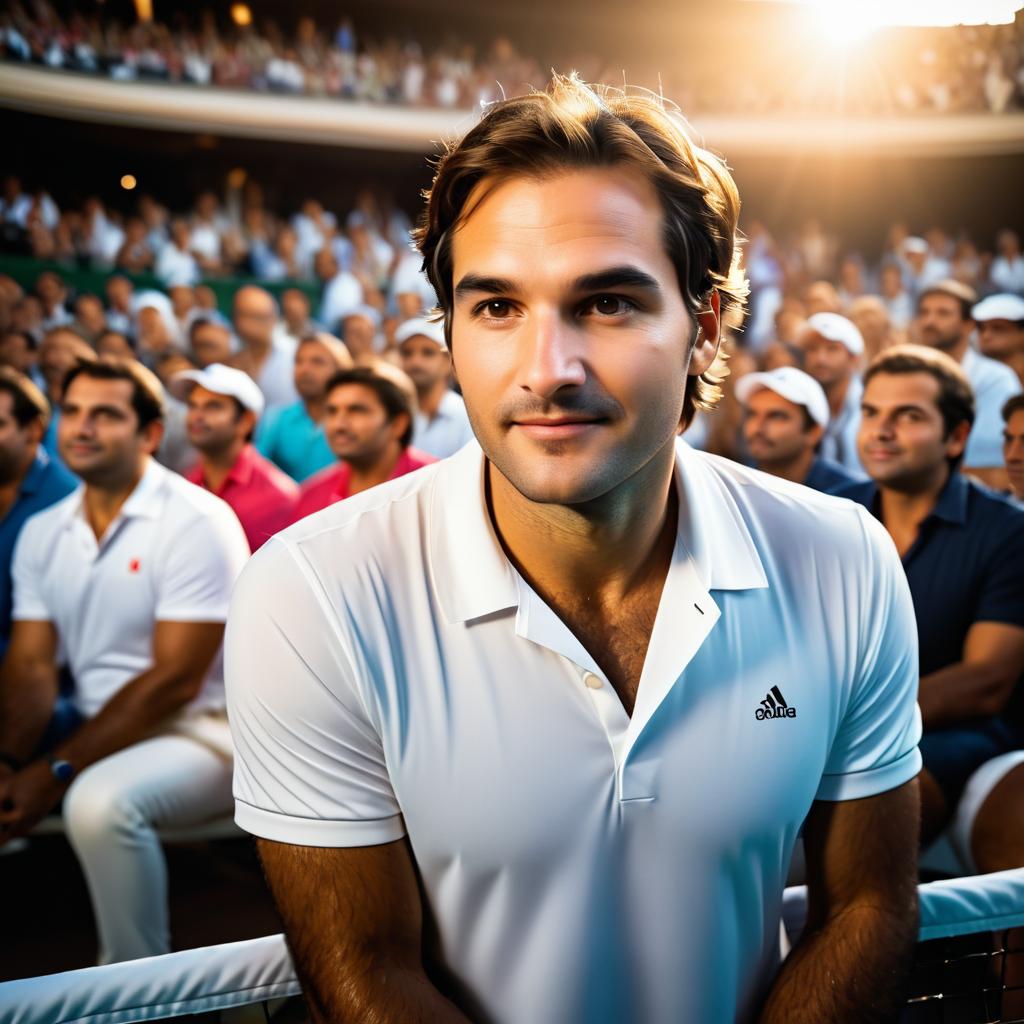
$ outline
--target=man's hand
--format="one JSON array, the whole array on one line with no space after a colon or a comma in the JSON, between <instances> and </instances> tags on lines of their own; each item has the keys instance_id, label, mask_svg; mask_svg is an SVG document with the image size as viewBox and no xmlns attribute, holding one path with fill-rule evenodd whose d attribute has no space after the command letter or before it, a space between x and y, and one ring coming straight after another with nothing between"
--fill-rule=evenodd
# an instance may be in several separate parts
<instances>
[{"instance_id":1,"label":"man's hand","mask_svg":"<svg viewBox=\"0 0 1024 1024\"><path fill-rule=\"evenodd\" d=\"M55 778L48 763L42 760L33 762L17 773L11 772L0 779L0 846L13 838L27 834L58 804L66 786Z\"/></svg>"},{"instance_id":2,"label":"man's hand","mask_svg":"<svg viewBox=\"0 0 1024 1024\"><path fill-rule=\"evenodd\" d=\"M808 920L803 934L779 973L760 1018L760 1024L893 1024L900 1017L902 993L917 936L917 849L919 829L918 783L915 779L893 790L866 799L815 803L805 824L804 839L808 878Z\"/></svg>"}]
</instances>

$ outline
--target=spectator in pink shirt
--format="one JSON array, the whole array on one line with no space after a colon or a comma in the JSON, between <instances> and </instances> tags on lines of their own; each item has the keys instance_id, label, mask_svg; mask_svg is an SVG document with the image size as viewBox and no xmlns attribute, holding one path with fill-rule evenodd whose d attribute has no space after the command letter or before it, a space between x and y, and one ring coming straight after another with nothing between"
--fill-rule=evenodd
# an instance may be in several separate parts
<instances>
[{"instance_id":1,"label":"spectator in pink shirt","mask_svg":"<svg viewBox=\"0 0 1024 1024\"><path fill-rule=\"evenodd\" d=\"M295 515L299 519L371 487L406 474L435 461L434 457L411 447L415 408L411 389L404 388L389 375L370 368L361 367L340 371L327 382L324 427L329 446L339 462L308 479L302 487Z\"/></svg>"},{"instance_id":2,"label":"spectator in pink shirt","mask_svg":"<svg viewBox=\"0 0 1024 1024\"><path fill-rule=\"evenodd\" d=\"M229 504L241 523L252 551L256 550L272 535L293 521L299 493L298 484L258 453L251 442L256 423L264 407L263 395L253 380L243 371L215 363L201 370L186 370L174 376L171 390L188 402L186 424L189 441L200 454L199 462L186 476L189 481L212 492Z\"/></svg>"}]
</instances>

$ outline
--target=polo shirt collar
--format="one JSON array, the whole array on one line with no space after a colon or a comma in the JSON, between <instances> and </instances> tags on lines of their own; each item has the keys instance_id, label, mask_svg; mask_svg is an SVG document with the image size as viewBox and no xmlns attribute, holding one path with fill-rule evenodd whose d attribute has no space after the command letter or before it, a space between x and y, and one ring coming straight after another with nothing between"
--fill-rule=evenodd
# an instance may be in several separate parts
<instances>
[{"instance_id":1,"label":"polo shirt collar","mask_svg":"<svg viewBox=\"0 0 1024 1024\"><path fill-rule=\"evenodd\" d=\"M449 622L463 622L519 606L518 575L502 550L486 508L484 478L486 462L478 444L472 443L441 463L433 484L429 538L432 575L441 606ZM735 499L706 460L682 441L676 447L675 481L679 498L679 518L674 568L682 555L687 557L705 590L742 590L769 587L761 559Z\"/></svg>"},{"instance_id":2,"label":"polo shirt collar","mask_svg":"<svg viewBox=\"0 0 1024 1024\"><path fill-rule=\"evenodd\" d=\"M50 458L41 444L37 448L37 452L28 472L22 482L19 493L21 495L30 495L35 493L40 486L50 464Z\"/></svg>"},{"instance_id":3,"label":"polo shirt collar","mask_svg":"<svg viewBox=\"0 0 1024 1024\"><path fill-rule=\"evenodd\" d=\"M928 518L937 518L956 525L964 525L967 520L967 508L969 489L966 478L957 470L953 470L945 486L941 492Z\"/></svg>"},{"instance_id":4,"label":"polo shirt collar","mask_svg":"<svg viewBox=\"0 0 1024 1024\"><path fill-rule=\"evenodd\" d=\"M242 448L224 483L230 482L244 487L251 483L256 464L256 451L253 445L248 443Z\"/></svg>"},{"instance_id":5,"label":"polo shirt collar","mask_svg":"<svg viewBox=\"0 0 1024 1024\"><path fill-rule=\"evenodd\" d=\"M115 522L130 518L158 518L164 508L165 498L165 483L169 472L153 458L149 456L142 477L119 511ZM76 499L68 503L66 524L77 518L84 518L83 504L86 485L82 483L74 493ZM112 532L108 529L106 537Z\"/></svg>"}]
</instances>

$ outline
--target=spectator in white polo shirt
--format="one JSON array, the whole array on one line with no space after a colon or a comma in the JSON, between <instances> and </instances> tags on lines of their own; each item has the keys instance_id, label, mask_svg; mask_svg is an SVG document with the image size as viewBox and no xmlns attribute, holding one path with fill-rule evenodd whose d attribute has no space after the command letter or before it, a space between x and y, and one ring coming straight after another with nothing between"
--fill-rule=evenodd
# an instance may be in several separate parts
<instances>
[{"instance_id":1,"label":"spectator in white polo shirt","mask_svg":"<svg viewBox=\"0 0 1024 1024\"><path fill-rule=\"evenodd\" d=\"M1002 363L1015 372L1020 382L1024 386L1024 298L1010 293L990 295L973 307L971 316L976 326L980 352L985 356Z\"/></svg>"},{"instance_id":2,"label":"spectator in white polo shirt","mask_svg":"<svg viewBox=\"0 0 1024 1024\"><path fill-rule=\"evenodd\" d=\"M688 140L683 124L654 96L590 89L575 78L557 78L549 90L489 105L479 123L440 161L418 243L447 322L446 336L478 441L450 458L336 504L279 534L254 556L236 587L225 643L228 698L236 747L236 819L254 834L307 996L323 1019L554 1024L595 1021L781 1022L894 1020L916 933L918 720L913 607L892 541L863 508L695 451L677 438L696 412L718 399L720 329L738 322L746 290L736 238L740 198L723 163ZM809 863L811 917L802 940L779 969L781 892L800 827Z\"/></svg>"},{"instance_id":3,"label":"spectator in white polo shirt","mask_svg":"<svg viewBox=\"0 0 1024 1024\"><path fill-rule=\"evenodd\" d=\"M839 464L823 457L818 452L829 418L828 402L820 385L806 373L794 367L781 367L772 371L746 374L736 382L735 394L744 411L743 432L747 449L757 468L773 475L829 494L858 480Z\"/></svg>"},{"instance_id":4,"label":"spectator in white polo shirt","mask_svg":"<svg viewBox=\"0 0 1024 1024\"><path fill-rule=\"evenodd\" d=\"M968 377L975 396L976 417L968 439L962 471L997 490L1006 490L1007 483L1002 456L1002 439L1003 425L1000 413L1005 401L1021 391L1021 384L1013 370L1001 363L978 352L971 344L974 327L972 312L978 300L973 289L956 280L943 280L920 292L913 329L915 336L921 343L941 350L958 362Z\"/></svg>"},{"instance_id":5,"label":"spectator in white polo shirt","mask_svg":"<svg viewBox=\"0 0 1024 1024\"><path fill-rule=\"evenodd\" d=\"M863 339L855 325L846 317L830 312L818 312L809 317L798 336L798 344L802 351L805 371L822 386L828 400L830 417L822 442L821 452L826 457L838 463L861 480L866 476L859 460L856 442L860 419L860 403L862 388L859 371L864 351Z\"/></svg>"},{"instance_id":6,"label":"spectator in white polo shirt","mask_svg":"<svg viewBox=\"0 0 1024 1024\"><path fill-rule=\"evenodd\" d=\"M450 388L451 362L444 336L443 324L422 318L402 322L396 331L395 338L401 367L416 386L417 406L412 443L415 447L438 458L446 458L464 446L473 436L463 399Z\"/></svg>"},{"instance_id":7,"label":"spectator in white polo shirt","mask_svg":"<svg viewBox=\"0 0 1024 1024\"><path fill-rule=\"evenodd\" d=\"M0 768L0 841L24 834L63 801L64 822L88 883L99 932L101 962L121 961L169 951L166 872L156 828L193 825L223 815L230 805L231 745L223 705L221 642L229 595L249 549L236 516L224 502L159 465L153 457L162 436L163 392L158 380L139 363L107 359L73 367L64 385L59 433L61 456L85 485L25 523L13 556L14 610L10 643L0 673L0 747L6 763L21 763L20 769ZM74 682L70 709L57 707L57 652L66 657Z\"/></svg>"}]
</instances>

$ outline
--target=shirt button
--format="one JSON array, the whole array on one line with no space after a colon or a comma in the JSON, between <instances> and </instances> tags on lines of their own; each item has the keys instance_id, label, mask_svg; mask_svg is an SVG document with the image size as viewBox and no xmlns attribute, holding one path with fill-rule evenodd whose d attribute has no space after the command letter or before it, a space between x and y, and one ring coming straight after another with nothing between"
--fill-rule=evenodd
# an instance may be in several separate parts
<instances>
[{"instance_id":1,"label":"shirt button","mask_svg":"<svg viewBox=\"0 0 1024 1024\"><path fill-rule=\"evenodd\" d=\"M603 680L598 676L589 672L584 675L583 679L586 686L593 690L601 689L603 685Z\"/></svg>"}]
</instances>

